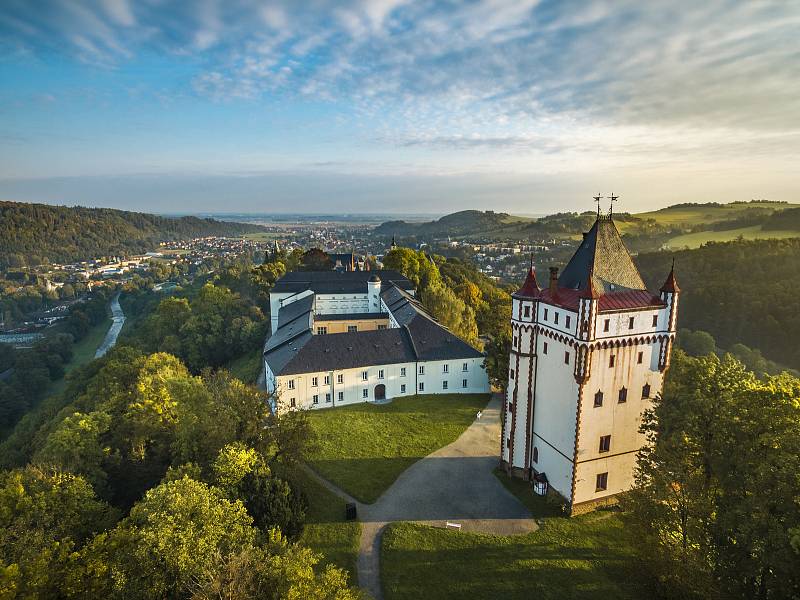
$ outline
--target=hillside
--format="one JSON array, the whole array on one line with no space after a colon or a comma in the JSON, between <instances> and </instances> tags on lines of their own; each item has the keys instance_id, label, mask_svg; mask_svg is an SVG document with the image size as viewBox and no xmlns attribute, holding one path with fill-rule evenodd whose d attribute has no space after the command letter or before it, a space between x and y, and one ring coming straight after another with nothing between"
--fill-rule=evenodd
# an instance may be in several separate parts
<instances>
[{"instance_id":1,"label":"hillside","mask_svg":"<svg viewBox=\"0 0 800 600\"><path fill-rule=\"evenodd\" d=\"M515 226L522 222L530 222L532 219L491 211L466 210L447 215L435 221L416 223L399 220L385 222L375 229L375 233L383 235L416 236L420 235L437 236L460 236L485 232L508 226Z\"/></svg>"},{"instance_id":2,"label":"hillside","mask_svg":"<svg viewBox=\"0 0 800 600\"><path fill-rule=\"evenodd\" d=\"M69 262L110 255L145 252L161 241L181 239L210 235L223 236L235 236L265 230L261 226L188 217L170 218L149 214L101 208L70 207L0 201L0 268L45 262Z\"/></svg>"},{"instance_id":3,"label":"hillside","mask_svg":"<svg viewBox=\"0 0 800 600\"><path fill-rule=\"evenodd\" d=\"M800 238L779 240L763 240L711 243L694 250L642 254L635 258L650 289L658 289L669 269L669 262L675 257L677 278L682 290L679 325L684 328L704 330L712 334L723 349L739 342L761 351L765 357L793 368L800 368L800 311L798 306L797 291L800 287Z\"/></svg>"}]
</instances>

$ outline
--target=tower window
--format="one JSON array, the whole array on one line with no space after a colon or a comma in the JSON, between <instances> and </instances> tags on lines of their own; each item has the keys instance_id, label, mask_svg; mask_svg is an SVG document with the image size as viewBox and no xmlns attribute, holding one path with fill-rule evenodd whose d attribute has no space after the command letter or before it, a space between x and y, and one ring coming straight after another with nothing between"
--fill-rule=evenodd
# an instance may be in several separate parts
<instances>
[{"instance_id":1,"label":"tower window","mask_svg":"<svg viewBox=\"0 0 800 600\"><path fill-rule=\"evenodd\" d=\"M597 391L594 397L594 407L601 407L603 404L603 392L601 391Z\"/></svg>"},{"instance_id":2,"label":"tower window","mask_svg":"<svg viewBox=\"0 0 800 600\"><path fill-rule=\"evenodd\" d=\"M628 325L629 329L633 329L635 320L634 317L629 317L629 320Z\"/></svg>"},{"instance_id":3,"label":"tower window","mask_svg":"<svg viewBox=\"0 0 800 600\"><path fill-rule=\"evenodd\" d=\"M650 398L651 391L651 387L649 383L643 386L642 391L642 398Z\"/></svg>"},{"instance_id":4,"label":"tower window","mask_svg":"<svg viewBox=\"0 0 800 600\"><path fill-rule=\"evenodd\" d=\"M515 336L513 338L513 347L516 348L518 347L518 338L519 337Z\"/></svg>"},{"instance_id":5,"label":"tower window","mask_svg":"<svg viewBox=\"0 0 800 600\"><path fill-rule=\"evenodd\" d=\"M556 326L559 322L559 314L558 312L554 312L554 324L556 324Z\"/></svg>"},{"instance_id":6,"label":"tower window","mask_svg":"<svg viewBox=\"0 0 800 600\"><path fill-rule=\"evenodd\" d=\"M524 315L526 318L530 317L530 306L526 306L528 305L524 306Z\"/></svg>"},{"instance_id":7,"label":"tower window","mask_svg":"<svg viewBox=\"0 0 800 600\"><path fill-rule=\"evenodd\" d=\"M548 352L548 344L549 343L545 342L543 344L543 354L545 354L545 356Z\"/></svg>"},{"instance_id":8,"label":"tower window","mask_svg":"<svg viewBox=\"0 0 800 600\"><path fill-rule=\"evenodd\" d=\"M609 358L609 368L613 368L615 365L615 355L611 355Z\"/></svg>"},{"instance_id":9,"label":"tower window","mask_svg":"<svg viewBox=\"0 0 800 600\"><path fill-rule=\"evenodd\" d=\"M657 315L653 315L652 324L653 327L657 327L658 321L658 315L656 314Z\"/></svg>"},{"instance_id":10,"label":"tower window","mask_svg":"<svg viewBox=\"0 0 800 600\"><path fill-rule=\"evenodd\" d=\"M609 452L610 450L611 435L600 436L599 451L601 453Z\"/></svg>"},{"instance_id":11,"label":"tower window","mask_svg":"<svg viewBox=\"0 0 800 600\"><path fill-rule=\"evenodd\" d=\"M607 333L610 329L610 319L605 319L604 323L604 327L603 331Z\"/></svg>"},{"instance_id":12,"label":"tower window","mask_svg":"<svg viewBox=\"0 0 800 600\"><path fill-rule=\"evenodd\" d=\"M643 352L639 351L637 357L637 364L642 364L643 358Z\"/></svg>"},{"instance_id":13,"label":"tower window","mask_svg":"<svg viewBox=\"0 0 800 600\"><path fill-rule=\"evenodd\" d=\"M571 317L572 316L568 315L565 318L565 327L568 328L570 327Z\"/></svg>"},{"instance_id":14,"label":"tower window","mask_svg":"<svg viewBox=\"0 0 800 600\"><path fill-rule=\"evenodd\" d=\"M570 360L570 354L569 352L565 352L564 357L564 362L565 364L569 364Z\"/></svg>"},{"instance_id":15,"label":"tower window","mask_svg":"<svg viewBox=\"0 0 800 600\"><path fill-rule=\"evenodd\" d=\"M625 403L627 400L627 388L623 387L622 387L619 392L618 397L618 402L621 403Z\"/></svg>"},{"instance_id":16,"label":"tower window","mask_svg":"<svg viewBox=\"0 0 800 600\"><path fill-rule=\"evenodd\" d=\"M534 463L538 463L538 448L536 447L534 447L533 452L533 461Z\"/></svg>"},{"instance_id":17,"label":"tower window","mask_svg":"<svg viewBox=\"0 0 800 600\"><path fill-rule=\"evenodd\" d=\"M596 492L598 492L607 490L608 478L608 474L607 472L601 473L596 476Z\"/></svg>"},{"instance_id":18,"label":"tower window","mask_svg":"<svg viewBox=\"0 0 800 600\"><path fill-rule=\"evenodd\" d=\"M515 378L515 373L514 369L510 369L510 379L514 380Z\"/></svg>"},{"instance_id":19,"label":"tower window","mask_svg":"<svg viewBox=\"0 0 800 600\"><path fill-rule=\"evenodd\" d=\"M546 307L544 310L544 317L543 317L545 321L548 319L548 310Z\"/></svg>"}]
</instances>

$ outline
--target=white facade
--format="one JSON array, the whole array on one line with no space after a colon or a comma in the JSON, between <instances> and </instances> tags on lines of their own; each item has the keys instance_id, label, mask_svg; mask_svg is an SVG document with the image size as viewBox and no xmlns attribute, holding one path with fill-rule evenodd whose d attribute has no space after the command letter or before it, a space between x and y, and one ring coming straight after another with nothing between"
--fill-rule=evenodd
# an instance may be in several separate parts
<instances>
[{"instance_id":1,"label":"white facade","mask_svg":"<svg viewBox=\"0 0 800 600\"><path fill-rule=\"evenodd\" d=\"M422 394L489 393L489 385L483 358L469 358L444 361L423 361L370 366L314 373L305 373L274 376L267 365L267 386L269 392L277 391L282 408L295 409L318 409L374 401L376 397L376 387L383 385L385 399Z\"/></svg>"},{"instance_id":2,"label":"white facade","mask_svg":"<svg viewBox=\"0 0 800 600\"><path fill-rule=\"evenodd\" d=\"M506 469L525 477L544 472L551 486L573 506L600 500L631 488L637 452L646 441L639 431L643 411L651 406L651 399L660 393L676 328L677 292L661 291L661 306L599 311L599 301L588 293L578 301L578 309L569 309L540 298L513 297L512 314L512 344L503 426L501 457Z\"/></svg>"}]
</instances>

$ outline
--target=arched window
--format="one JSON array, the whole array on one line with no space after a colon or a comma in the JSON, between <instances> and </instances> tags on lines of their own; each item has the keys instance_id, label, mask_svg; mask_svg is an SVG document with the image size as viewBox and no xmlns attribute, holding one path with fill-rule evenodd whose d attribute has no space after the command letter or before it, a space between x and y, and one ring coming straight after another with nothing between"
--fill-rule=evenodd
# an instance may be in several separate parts
<instances>
[{"instance_id":1,"label":"arched window","mask_svg":"<svg viewBox=\"0 0 800 600\"><path fill-rule=\"evenodd\" d=\"M533 449L533 461L534 463L538 463L538 449L539 448L535 447Z\"/></svg>"},{"instance_id":2,"label":"arched window","mask_svg":"<svg viewBox=\"0 0 800 600\"><path fill-rule=\"evenodd\" d=\"M627 388L623 387L619 390L619 394L618 399L619 403L625 403L627 400Z\"/></svg>"},{"instance_id":3,"label":"arched window","mask_svg":"<svg viewBox=\"0 0 800 600\"><path fill-rule=\"evenodd\" d=\"M648 383L643 386L642 391L642 398L649 398L650 396L651 391L651 387L649 383Z\"/></svg>"},{"instance_id":4,"label":"arched window","mask_svg":"<svg viewBox=\"0 0 800 600\"><path fill-rule=\"evenodd\" d=\"M599 391L595 394L594 399L594 407L601 407L603 403L603 391Z\"/></svg>"}]
</instances>

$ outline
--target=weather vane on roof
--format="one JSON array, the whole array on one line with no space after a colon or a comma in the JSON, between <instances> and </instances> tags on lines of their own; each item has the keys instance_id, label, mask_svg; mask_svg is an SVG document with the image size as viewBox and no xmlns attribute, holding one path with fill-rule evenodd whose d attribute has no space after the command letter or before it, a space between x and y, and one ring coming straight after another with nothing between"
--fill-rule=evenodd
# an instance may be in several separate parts
<instances>
[{"instance_id":1,"label":"weather vane on roof","mask_svg":"<svg viewBox=\"0 0 800 600\"><path fill-rule=\"evenodd\" d=\"M598 193L598 195L593 197L594 200L597 204L597 215L599 218L601 209L600 206L600 202L603 197Z\"/></svg>"},{"instance_id":2,"label":"weather vane on roof","mask_svg":"<svg viewBox=\"0 0 800 600\"><path fill-rule=\"evenodd\" d=\"M610 197L610 204L609 217L613 216L613 202L617 201L619 197L620 196L615 196L612 191L612 193Z\"/></svg>"}]
</instances>

